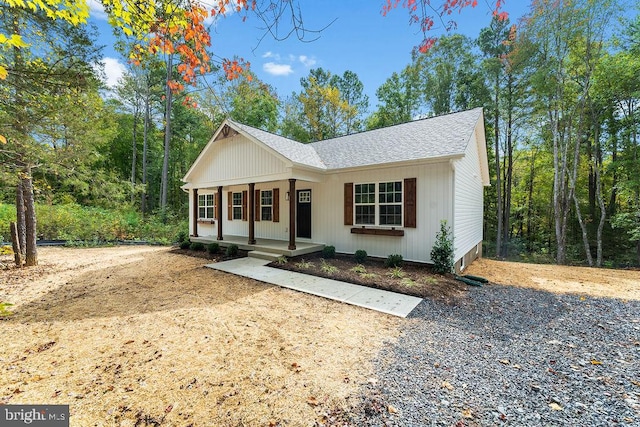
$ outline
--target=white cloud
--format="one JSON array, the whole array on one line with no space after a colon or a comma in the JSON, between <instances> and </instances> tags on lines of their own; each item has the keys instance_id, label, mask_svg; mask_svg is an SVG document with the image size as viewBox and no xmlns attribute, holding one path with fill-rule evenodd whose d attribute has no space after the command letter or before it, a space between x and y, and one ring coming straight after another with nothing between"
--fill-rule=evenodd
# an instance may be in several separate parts
<instances>
[{"instance_id":1,"label":"white cloud","mask_svg":"<svg viewBox=\"0 0 640 427\"><path fill-rule=\"evenodd\" d=\"M122 77L126 70L125 65L115 58L105 57L102 61L104 66L104 70L106 75L106 82L107 86L111 89L117 84L118 80Z\"/></svg>"},{"instance_id":2,"label":"white cloud","mask_svg":"<svg viewBox=\"0 0 640 427\"><path fill-rule=\"evenodd\" d=\"M268 51L262 55L262 58L273 58L277 60L279 60L279 55L272 53L274 52Z\"/></svg>"},{"instance_id":3,"label":"white cloud","mask_svg":"<svg viewBox=\"0 0 640 427\"><path fill-rule=\"evenodd\" d=\"M315 58L310 58L305 55L300 55L298 58L299 60L304 66L309 68L314 66L317 62Z\"/></svg>"},{"instance_id":4,"label":"white cloud","mask_svg":"<svg viewBox=\"0 0 640 427\"><path fill-rule=\"evenodd\" d=\"M268 62L263 65L263 70L268 73L275 76L286 76L294 72L290 64L279 64L272 62Z\"/></svg>"},{"instance_id":5,"label":"white cloud","mask_svg":"<svg viewBox=\"0 0 640 427\"><path fill-rule=\"evenodd\" d=\"M107 21L107 16L105 12L101 2L97 0L87 0L87 3L89 7L90 16L96 19L103 20Z\"/></svg>"}]
</instances>

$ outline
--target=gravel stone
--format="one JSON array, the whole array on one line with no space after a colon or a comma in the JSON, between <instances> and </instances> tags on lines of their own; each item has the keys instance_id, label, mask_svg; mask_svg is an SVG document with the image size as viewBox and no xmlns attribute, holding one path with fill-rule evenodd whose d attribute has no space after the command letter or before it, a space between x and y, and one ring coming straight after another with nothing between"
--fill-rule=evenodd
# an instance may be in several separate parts
<instances>
[{"instance_id":1,"label":"gravel stone","mask_svg":"<svg viewBox=\"0 0 640 427\"><path fill-rule=\"evenodd\" d=\"M640 426L640 302L562 294L493 284L470 290L468 297L449 304L433 299L424 300L411 314L404 332L397 342L383 349L374 363L377 381L364 385L359 409L352 415L354 426L492 426L501 425L524 426ZM391 416L383 409L391 405L398 411Z\"/></svg>"}]
</instances>

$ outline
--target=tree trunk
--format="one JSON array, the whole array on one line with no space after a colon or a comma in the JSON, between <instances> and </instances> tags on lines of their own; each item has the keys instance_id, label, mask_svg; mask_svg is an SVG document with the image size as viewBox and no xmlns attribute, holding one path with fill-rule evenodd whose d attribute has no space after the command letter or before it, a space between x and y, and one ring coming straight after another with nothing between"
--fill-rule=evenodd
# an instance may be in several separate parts
<instances>
[{"instance_id":1,"label":"tree trunk","mask_svg":"<svg viewBox=\"0 0 640 427\"><path fill-rule=\"evenodd\" d=\"M507 132L506 136L507 144L506 175L505 180L504 205L503 238L503 257L506 258L508 254L510 235L510 217L512 193L513 165L513 96L513 77L510 73L508 76L507 123Z\"/></svg>"},{"instance_id":2,"label":"tree trunk","mask_svg":"<svg viewBox=\"0 0 640 427\"><path fill-rule=\"evenodd\" d=\"M16 213L17 239L21 253L21 257L23 260L26 256L26 227L25 212L23 182L21 178L18 182L16 189Z\"/></svg>"},{"instance_id":3,"label":"tree trunk","mask_svg":"<svg viewBox=\"0 0 640 427\"><path fill-rule=\"evenodd\" d=\"M33 192L31 170L28 166L25 171L25 177L23 180L23 188L25 209L26 231L26 251L25 266L36 266L38 263L36 242L37 238L36 229L36 216L34 194Z\"/></svg>"},{"instance_id":4,"label":"tree trunk","mask_svg":"<svg viewBox=\"0 0 640 427\"><path fill-rule=\"evenodd\" d=\"M20 246L20 243L17 226L15 222L10 222L10 231L11 237L15 263L17 267L22 268L23 262L22 250Z\"/></svg>"},{"instance_id":5,"label":"tree trunk","mask_svg":"<svg viewBox=\"0 0 640 427\"><path fill-rule=\"evenodd\" d=\"M135 198L136 172L137 160L137 130L138 114L139 114L137 102L137 95L136 93L134 103L133 121L132 136L132 153L131 176L131 198L130 196L131 204L133 205Z\"/></svg>"},{"instance_id":6,"label":"tree trunk","mask_svg":"<svg viewBox=\"0 0 640 427\"><path fill-rule=\"evenodd\" d=\"M168 182L169 152L170 154L171 126L172 94L169 84L172 76L173 58L173 54L169 54L167 64L166 90L165 93L166 100L165 109L165 124L164 147L163 165L161 183L161 201L160 205L163 218L167 217L166 216L167 202Z\"/></svg>"},{"instance_id":7,"label":"tree trunk","mask_svg":"<svg viewBox=\"0 0 640 427\"><path fill-rule=\"evenodd\" d=\"M499 128L499 75L496 73L494 108L494 138L495 154L496 176L496 192L497 218L496 249L496 255L499 259L502 253L503 214L502 205L502 190L500 160Z\"/></svg>"},{"instance_id":8,"label":"tree trunk","mask_svg":"<svg viewBox=\"0 0 640 427\"><path fill-rule=\"evenodd\" d=\"M145 110L143 134L142 173L142 177L143 191L141 197L141 211L144 218L147 207L147 162L148 140L148 134L150 114L150 85L148 75L147 78L147 86L145 96Z\"/></svg>"}]
</instances>

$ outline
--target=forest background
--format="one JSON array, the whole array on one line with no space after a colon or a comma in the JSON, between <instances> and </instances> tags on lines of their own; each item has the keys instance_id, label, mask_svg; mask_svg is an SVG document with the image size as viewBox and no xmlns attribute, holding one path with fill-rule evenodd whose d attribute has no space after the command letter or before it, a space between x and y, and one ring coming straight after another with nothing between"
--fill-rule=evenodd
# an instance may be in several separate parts
<instances>
[{"instance_id":1,"label":"forest background","mask_svg":"<svg viewBox=\"0 0 640 427\"><path fill-rule=\"evenodd\" d=\"M225 116L305 143L474 107L484 107L492 186L485 191L485 255L518 260L612 266L640 266L640 167L638 134L640 119L640 2L630 5L605 0L533 1L527 14L516 23L499 14L473 38L450 31L438 39L427 38L412 53L410 62L399 66L376 91L377 103L373 106L358 75L352 71L336 72L318 67L301 79L299 91L284 95L260 80L240 58L221 60L212 55L196 56L189 61L167 48L167 39L156 39L156 54L141 52L134 26L116 13L117 48L131 58L125 74L113 90L106 90L95 28L71 19L50 19L45 11L11 7L11 2L0 6L0 36L19 34L21 42L4 43L0 58L8 71L0 83L0 241L9 241L9 222L15 221L21 195L33 193L38 221L38 238L96 242L120 239L140 239L168 243L187 228L188 196L180 189L181 179ZM194 46L194 40L173 40L171 46ZM204 72L206 80L195 75L194 68ZM20 189L23 184L31 186L26 194ZM116 3L103 2L109 11Z\"/></svg>"}]
</instances>

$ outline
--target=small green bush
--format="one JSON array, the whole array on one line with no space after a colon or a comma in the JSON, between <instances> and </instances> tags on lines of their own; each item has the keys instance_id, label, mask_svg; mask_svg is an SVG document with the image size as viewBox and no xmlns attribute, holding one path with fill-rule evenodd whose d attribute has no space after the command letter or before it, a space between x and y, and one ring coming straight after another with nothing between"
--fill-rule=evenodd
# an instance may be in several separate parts
<instances>
[{"instance_id":1,"label":"small green bush","mask_svg":"<svg viewBox=\"0 0 640 427\"><path fill-rule=\"evenodd\" d=\"M335 258L335 247L331 245L327 246L325 246L322 251L322 257L326 259L330 259Z\"/></svg>"},{"instance_id":2,"label":"small green bush","mask_svg":"<svg viewBox=\"0 0 640 427\"><path fill-rule=\"evenodd\" d=\"M205 245L201 242L192 242L190 245L190 249L196 251L202 251L205 249Z\"/></svg>"},{"instance_id":3,"label":"small green bush","mask_svg":"<svg viewBox=\"0 0 640 427\"><path fill-rule=\"evenodd\" d=\"M234 244L230 244L226 249L226 256L232 257L233 256L237 256L239 248L238 249L238 245Z\"/></svg>"},{"instance_id":4,"label":"small green bush","mask_svg":"<svg viewBox=\"0 0 640 427\"><path fill-rule=\"evenodd\" d=\"M393 268L402 266L403 262L403 258L402 255L398 254L390 254L385 261L385 267L389 268Z\"/></svg>"},{"instance_id":5,"label":"small green bush","mask_svg":"<svg viewBox=\"0 0 640 427\"><path fill-rule=\"evenodd\" d=\"M288 261L286 256L282 255L276 259L276 263L280 265L286 264Z\"/></svg>"},{"instance_id":6,"label":"small green bush","mask_svg":"<svg viewBox=\"0 0 640 427\"><path fill-rule=\"evenodd\" d=\"M361 264L365 262L368 256L366 251L361 249L360 249L356 251L354 256L356 261Z\"/></svg>"},{"instance_id":7,"label":"small green bush","mask_svg":"<svg viewBox=\"0 0 640 427\"><path fill-rule=\"evenodd\" d=\"M191 242L189 240L185 240L180 243L180 248L183 249L189 249L191 245Z\"/></svg>"},{"instance_id":8,"label":"small green bush","mask_svg":"<svg viewBox=\"0 0 640 427\"><path fill-rule=\"evenodd\" d=\"M219 244L215 242L214 242L207 244L207 249L208 253L213 254L215 254L219 252Z\"/></svg>"},{"instance_id":9,"label":"small green bush","mask_svg":"<svg viewBox=\"0 0 640 427\"><path fill-rule=\"evenodd\" d=\"M454 265L454 252L453 239L450 228L447 225L447 220L442 220L440 224L440 230L436 235L436 240L430 254L433 265L433 272L440 274L452 273Z\"/></svg>"},{"instance_id":10,"label":"small green bush","mask_svg":"<svg viewBox=\"0 0 640 427\"><path fill-rule=\"evenodd\" d=\"M188 240L189 236L188 232L182 231L180 231L176 236L176 240L174 240L178 243L181 243Z\"/></svg>"}]
</instances>

